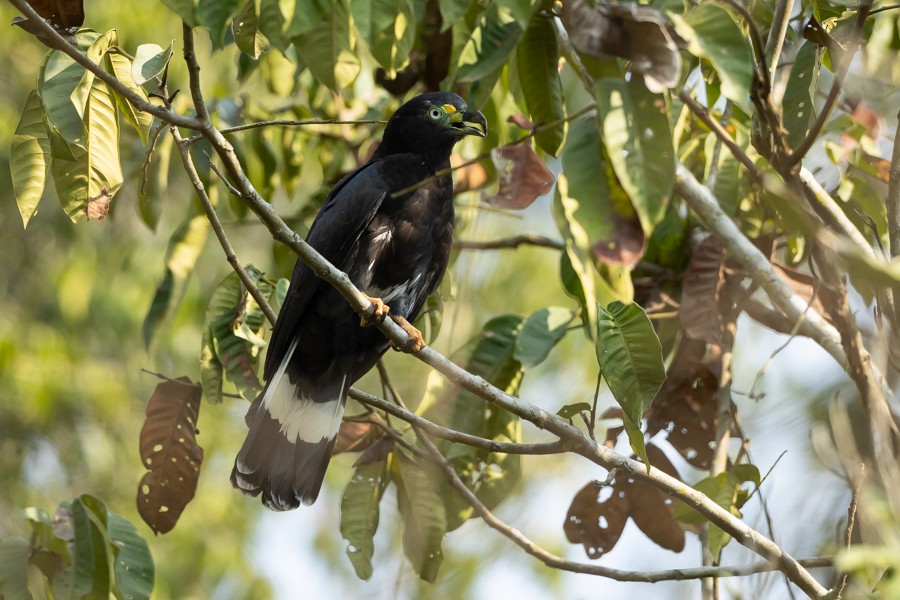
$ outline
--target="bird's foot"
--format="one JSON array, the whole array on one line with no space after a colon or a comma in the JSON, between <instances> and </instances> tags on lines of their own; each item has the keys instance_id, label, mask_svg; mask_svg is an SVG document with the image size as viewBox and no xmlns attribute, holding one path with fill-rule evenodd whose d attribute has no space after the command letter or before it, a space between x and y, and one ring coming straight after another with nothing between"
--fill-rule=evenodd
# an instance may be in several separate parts
<instances>
[{"instance_id":1,"label":"bird's foot","mask_svg":"<svg viewBox=\"0 0 900 600\"><path fill-rule=\"evenodd\" d=\"M374 308L372 315L368 316L362 316L360 320L361 327L365 327L382 323L390 311L390 307L387 305L379 298L366 295L372 304Z\"/></svg>"},{"instance_id":2,"label":"bird's foot","mask_svg":"<svg viewBox=\"0 0 900 600\"><path fill-rule=\"evenodd\" d=\"M409 336L406 342L401 346L392 341L391 344L395 349L407 351L413 353L419 353L426 345L420 331L407 321L404 317L397 315L391 315L391 319L401 327Z\"/></svg>"}]
</instances>

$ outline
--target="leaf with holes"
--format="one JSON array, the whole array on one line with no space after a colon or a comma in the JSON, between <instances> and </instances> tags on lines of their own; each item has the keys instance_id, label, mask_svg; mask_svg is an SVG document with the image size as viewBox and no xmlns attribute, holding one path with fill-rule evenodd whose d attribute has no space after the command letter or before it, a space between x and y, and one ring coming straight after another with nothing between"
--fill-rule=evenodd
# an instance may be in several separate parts
<instances>
[{"instance_id":1,"label":"leaf with holes","mask_svg":"<svg viewBox=\"0 0 900 600\"><path fill-rule=\"evenodd\" d=\"M116 585L125 597L134 600L145 600L150 598L155 578L155 569L151 552L146 541L131 522L110 511L108 515L107 530L113 553L113 572Z\"/></svg>"},{"instance_id":2,"label":"leaf with holes","mask_svg":"<svg viewBox=\"0 0 900 600\"><path fill-rule=\"evenodd\" d=\"M817 46L813 43L807 42L800 46L789 76L782 101L784 109L784 125L789 146L794 149L802 142L815 115L815 106L813 102L813 95L819 70L820 56Z\"/></svg>"},{"instance_id":3,"label":"leaf with holes","mask_svg":"<svg viewBox=\"0 0 900 600\"><path fill-rule=\"evenodd\" d=\"M623 420L632 447L643 462L648 463L641 424L642 415L646 411L666 377L660 342L648 317L641 307L633 303L626 305L616 300L600 311L596 344L596 352L601 371L614 397L623 410Z\"/></svg>"},{"instance_id":4,"label":"leaf with holes","mask_svg":"<svg viewBox=\"0 0 900 600\"><path fill-rule=\"evenodd\" d=\"M548 193L552 188L554 180L553 174L528 144L515 144L492 149L491 156L498 175L499 189L496 195L489 198L492 204L501 208L512 209L523 209L528 207L539 197Z\"/></svg>"},{"instance_id":5,"label":"leaf with holes","mask_svg":"<svg viewBox=\"0 0 900 600\"><path fill-rule=\"evenodd\" d=\"M340 528L342 537L348 542L346 552L359 578L366 581L371 577L373 570L371 561L374 553L374 536L378 527L380 515L380 503L390 478L390 468L387 460L383 460L358 466L353 476L347 484L341 502L341 517Z\"/></svg>"},{"instance_id":6,"label":"leaf with holes","mask_svg":"<svg viewBox=\"0 0 900 600\"><path fill-rule=\"evenodd\" d=\"M19 210L23 223L23 227L27 227L29 220L36 214L38 205L44 190L50 157L50 142L46 126L43 119L43 112L40 98L36 90L32 90L27 100L13 138L10 150L10 166L13 188Z\"/></svg>"},{"instance_id":7,"label":"leaf with holes","mask_svg":"<svg viewBox=\"0 0 900 600\"><path fill-rule=\"evenodd\" d=\"M147 416L140 437L140 450L143 464L149 471L142 478L138 486L137 502L138 510L142 518L155 533L166 533L172 529L186 506L194 496L203 458L203 449L197 444L196 437L200 404L201 388L185 376L174 380L160 382L149 400L146 411Z\"/></svg>"},{"instance_id":8,"label":"leaf with holes","mask_svg":"<svg viewBox=\"0 0 900 600\"><path fill-rule=\"evenodd\" d=\"M721 339L722 317L719 305L721 291L724 284L724 248L715 236L709 236L696 246L684 276L681 303L679 314L684 332L688 337L717 344Z\"/></svg>"},{"instance_id":9,"label":"leaf with holes","mask_svg":"<svg viewBox=\"0 0 900 600\"><path fill-rule=\"evenodd\" d=\"M152 354L161 335L176 313L186 290L191 275L206 241L209 229L209 225L205 216L195 215L187 218L173 233L168 245L165 261L165 268L161 282L159 283L143 324L144 343L148 353Z\"/></svg>"}]
</instances>

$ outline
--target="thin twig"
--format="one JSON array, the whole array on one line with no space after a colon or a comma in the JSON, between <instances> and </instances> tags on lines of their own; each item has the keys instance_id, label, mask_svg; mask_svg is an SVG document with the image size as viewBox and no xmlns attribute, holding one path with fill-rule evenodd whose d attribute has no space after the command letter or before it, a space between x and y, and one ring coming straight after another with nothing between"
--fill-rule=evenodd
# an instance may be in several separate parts
<instances>
[{"instance_id":1,"label":"thin twig","mask_svg":"<svg viewBox=\"0 0 900 600\"><path fill-rule=\"evenodd\" d=\"M844 545L845 549L849 549L852 543L852 539L859 502L861 489L861 484L865 474L865 464L860 462L860 470L859 475L855 478L851 494L851 499L847 511L847 522L844 533ZM837 584L834 589L833 596L836 600L840 600L848 582L849 573L845 572L841 574Z\"/></svg>"},{"instance_id":2,"label":"thin twig","mask_svg":"<svg viewBox=\"0 0 900 600\"><path fill-rule=\"evenodd\" d=\"M453 247L459 250L483 250L506 249L516 249L523 245L547 248L561 250L565 248L562 242L534 233L523 233L511 237L486 241L462 240L458 240L454 242Z\"/></svg>"},{"instance_id":3,"label":"thin twig","mask_svg":"<svg viewBox=\"0 0 900 600\"><path fill-rule=\"evenodd\" d=\"M237 256L220 221L203 183L200 179L190 153L189 147L176 128L171 128L171 132L182 159L183 166L203 206L210 224L221 246L227 260L239 278L245 288L259 306L270 324L274 325L277 317L274 311L255 283L244 268Z\"/></svg>"},{"instance_id":4,"label":"thin twig","mask_svg":"<svg viewBox=\"0 0 900 600\"><path fill-rule=\"evenodd\" d=\"M294 127L328 125L382 125L387 123L387 121L379 119L343 120L339 119L310 119L300 120L276 119L274 120L258 121L220 129L220 133L227 134L248 130L275 126L284 127ZM192 144L203 138L203 134L196 134L185 139L185 143Z\"/></svg>"},{"instance_id":5,"label":"thin twig","mask_svg":"<svg viewBox=\"0 0 900 600\"><path fill-rule=\"evenodd\" d=\"M778 0L776 3L772 24L769 31L769 35L766 42L765 53L767 61L767 68L770 81L774 81L776 76L777 69L794 5L794 0Z\"/></svg>"},{"instance_id":6,"label":"thin twig","mask_svg":"<svg viewBox=\"0 0 900 600\"><path fill-rule=\"evenodd\" d=\"M530 455L546 455L562 453L566 451L567 445L559 440L550 442L526 443L501 442L461 432L444 427L424 418L395 403L390 402L352 387L348 395L353 399L371 407L381 410L427 432L432 435L450 442L462 444L498 453Z\"/></svg>"},{"instance_id":7,"label":"thin twig","mask_svg":"<svg viewBox=\"0 0 900 600\"><path fill-rule=\"evenodd\" d=\"M858 12L847 42L847 50L842 59L837 71L828 95L813 124L809 129L804 139L791 154L787 160L786 167L790 168L801 162L814 143L827 122L836 103L845 79L855 56L861 44L864 25L872 6L872 0L863 0L858 7Z\"/></svg>"}]
</instances>

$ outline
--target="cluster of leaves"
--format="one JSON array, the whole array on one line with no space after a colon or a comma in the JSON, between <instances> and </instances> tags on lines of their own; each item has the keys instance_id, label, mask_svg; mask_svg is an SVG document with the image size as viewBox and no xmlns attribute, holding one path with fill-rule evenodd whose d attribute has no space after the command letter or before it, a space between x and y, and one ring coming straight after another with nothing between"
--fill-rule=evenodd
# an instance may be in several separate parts
<instances>
[{"instance_id":1,"label":"cluster of leaves","mask_svg":"<svg viewBox=\"0 0 900 600\"><path fill-rule=\"evenodd\" d=\"M84 494L69 502L61 502L52 517L42 508L27 508L24 515L31 528L31 540L11 536L0 541L0 596L10 600L37 597L71 598L76 599L113 597L117 600L134 600L149 599L154 583L154 562L147 544L130 522L109 510L103 502L94 496Z\"/></svg>"}]
</instances>

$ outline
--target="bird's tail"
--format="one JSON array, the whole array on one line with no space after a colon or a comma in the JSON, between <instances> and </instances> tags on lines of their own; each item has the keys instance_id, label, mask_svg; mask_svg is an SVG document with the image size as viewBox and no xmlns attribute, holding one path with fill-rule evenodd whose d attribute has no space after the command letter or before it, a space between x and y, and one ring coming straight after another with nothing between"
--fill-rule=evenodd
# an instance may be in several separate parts
<instances>
[{"instance_id":1,"label":"bird's tail","mask_svg":"<svg viewBox=\"0 0 900 600\"><path fill-rule=\"evenodd\" d=\"M286 370L296 346L295 342L258 398L252 403L247 415L249 433L236 459L231 478L232 486L253 497L262 494L262 501L269 509L281 511L293 509L302 504L310 505L316 500L329 462L342 416L347 392L348 376L322 377L315 387L304 378L299 377L292 379ZM321 379L331 380L322 386Z\"/></svg>"}]
</instances>

